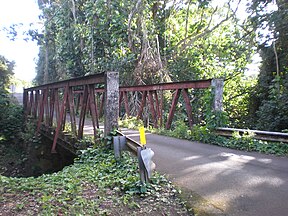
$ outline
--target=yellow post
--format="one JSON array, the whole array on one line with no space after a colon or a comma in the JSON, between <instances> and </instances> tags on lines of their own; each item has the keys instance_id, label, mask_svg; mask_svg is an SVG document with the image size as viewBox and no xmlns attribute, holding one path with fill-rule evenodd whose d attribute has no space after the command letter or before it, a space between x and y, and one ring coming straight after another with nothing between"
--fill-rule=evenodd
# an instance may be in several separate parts
<instances>
[{"instance_id":1,"label":"yellow post","mask_svg":"<svg viewBox=\"0 0 288 216\"><path fill-rule=\"evenodd\" d=\"M146 140L145 131L144 127L140 127L139 129L140 137L140 144L144 145L142 146L146 145Z\"/></svg>"}]
</instances>

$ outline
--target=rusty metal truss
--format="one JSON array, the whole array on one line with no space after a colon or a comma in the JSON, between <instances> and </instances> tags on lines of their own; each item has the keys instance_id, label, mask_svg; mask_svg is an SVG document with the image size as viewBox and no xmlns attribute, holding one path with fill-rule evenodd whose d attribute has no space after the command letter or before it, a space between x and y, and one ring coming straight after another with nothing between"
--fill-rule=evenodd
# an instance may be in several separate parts
<instances>
[{"instance_id":1,"label":"rusty metal truss","mask_svg":"<svg viewBox=\"0 0 288 216\"><path fill-rule=\"evenodd\" d=\"M148 110L152 119L153 126L156 128L163 124L163 91L170 91L173 95L167 120L165 126L168 130L171 126L172 122L180 95L182 94L188 119L189 127L193 127L192 109L190 97L190 89L202 89L209 88L213 82L211 79L207 80L191 81L155 84L151 85L129 86L119 87L118 74L117 75L116 87L115 82L107 83L107 73L92 75L38 86L26 89L24 89L24 106L25 116L31 116L37 120L37 131L43 130L43 125L46 131L52 131L53 139L52 152L56 151L57 140L64 130L66 121L69 120L71 124L72 137L79 139L83 138L85 119L88 113L90 114L95 138L99 127L99 118L104 116L104 120L109 115L108 123L112 121L117 122L117 116L119 116L120 110L124 110L126 115L130 116L131 112L130 108L133 108L135 113L135 108L131 107L132 96L136 94L140 102L138 105L136 115L138 119L142 119L144 109ZM109 91L114 91L108 100ZM113 90L108 89L114 85ZM113 110L117 112L111 114ZM111 119L112 115L115 120ZM106 128L113 128L111 126Z\"/></svg>"},{"instance_id":2,"label":"rusty metal truss","mask_svg":"<svg viewBox=\"0 0 288 216\"><path fill-rule=\"evenodd\" d=\"M64 129L68 112L70 119L72 136L81 139L83 136L83 131L85 119L88 109L90 112L93 125L94 136L97 136L97 128L99 128L97 105L95 102L95 85L105 83L105 74L104 73L82 77L39 86L26 89L24 89L24 106L25 116L29 115L37 119L37 131L39 132L43 124L46 126L47 130L53 128L53 122L56 122L56 126L51 153L56 151L56 146L59 135ZM74 89L81 89L83 92L83 98L81 102L81 108L79 120L79 125L77 130L76 119L74 93Z\"/></svg>"},{"instance_id":3,"label":"rusty metal truss","mask_svg":"<svg viewBox=\"0 0 288 216\"><path fill-rule=\"evenodd\" d=\"M179 99L180 95L182 94L188 119L189 126L192 127L193 125L192 108L188 89L205 89L210 87L212 82L212 78L207 80L187 81L180 82L166 83L155 84L149 85L127 86L123 86L119 88L119 111L124 104L125 115L130 116L131 112L129 104L129 101L133 100L130 93L138 93L141 100L140 106L138 107L137 118L139 119L143 119L143 112L145 107L148 108L152 118L153 127L158 128L163 122L163 91L173 91L173 99L172 99L168 117L165 126L166 129L170 129ZM104 88L96 88L95 91L99 109L99 116L103 116L104 92ZM83 99L83 91L78 90L73 93L77 96L77 111Z\"/></svg>"}]
</instances>

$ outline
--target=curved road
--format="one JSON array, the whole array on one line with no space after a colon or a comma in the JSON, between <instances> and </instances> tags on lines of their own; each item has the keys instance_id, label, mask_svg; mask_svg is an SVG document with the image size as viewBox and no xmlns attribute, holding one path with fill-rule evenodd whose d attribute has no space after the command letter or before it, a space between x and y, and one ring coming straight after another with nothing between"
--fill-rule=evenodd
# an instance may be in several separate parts
<instances>
[{"instance_id":1,"label":"curved road","mask_svg":"<svg viewBox=\"0 0 288 216\"><path fill-rule=\"evenodd\" d=\"M152 148L155 153L153 160L156 164L156 169L163 174L167 174L170 180L184 191L189 200L190 204L199 212L205 212L209 215L255 216L284 216L288 215L288 158L234 150L216 146L194 142L152 134L147 134L147 146ZM138 132L132 130L124 129L121 131L133 139L139 140Z\"/></svg>"}]
</instances>

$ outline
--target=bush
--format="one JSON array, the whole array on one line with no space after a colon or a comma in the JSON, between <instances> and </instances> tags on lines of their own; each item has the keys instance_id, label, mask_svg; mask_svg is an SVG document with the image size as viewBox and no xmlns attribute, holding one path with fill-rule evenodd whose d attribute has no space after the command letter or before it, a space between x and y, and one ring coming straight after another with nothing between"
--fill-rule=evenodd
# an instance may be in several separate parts
<instances>
[{"instance_id":1,"label":"bush","mask_svg":"<svg viewBox=\"0 0 288 216\"><path fill-rule=\"evenodd\" d=\"M22 130L24 123L23 110L21 106L10 103L8 99L4 97L0 97L0 103L4 102L5 105L1 104L0 109L0 137L2 137L2 141L4 140L7 142L11 142L16 139L20 138L20 133Z\"/></svg>"}]
</instances>

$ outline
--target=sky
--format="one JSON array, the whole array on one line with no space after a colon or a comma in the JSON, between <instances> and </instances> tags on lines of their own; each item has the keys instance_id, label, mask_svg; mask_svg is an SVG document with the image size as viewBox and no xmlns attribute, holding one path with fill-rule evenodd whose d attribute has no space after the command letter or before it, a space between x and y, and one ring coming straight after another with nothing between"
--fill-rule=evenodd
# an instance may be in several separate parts
<instances>
[{"instance_id":1,"label":"sky","mask_svg":"<svg viewBox=\"0 0 288 216\"><path fill-rule=\"evenodd\" d=\"M15 76L21 80L30 81L36 76L35 69L36 64L35 64L38 54L38 48L36 42L29 41L27 42L21 39L13 41L7 38L7 32L0 31L0 51L0 55L2 55L10 61L15 61L16 65L14 69ZM0 30L5 27L7 28L11 25L17 23L24 23L23 28L29 29L29 23L39 23L38 16L40 13L39 8L38 10L37 0L0 0Z\"/></svg>"}]
</instances>

